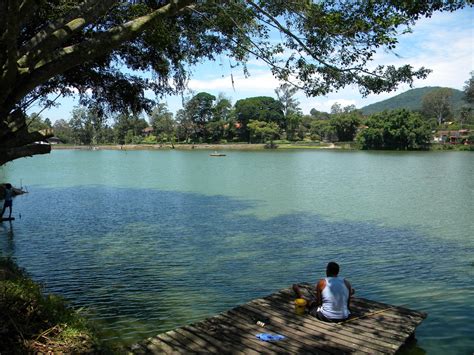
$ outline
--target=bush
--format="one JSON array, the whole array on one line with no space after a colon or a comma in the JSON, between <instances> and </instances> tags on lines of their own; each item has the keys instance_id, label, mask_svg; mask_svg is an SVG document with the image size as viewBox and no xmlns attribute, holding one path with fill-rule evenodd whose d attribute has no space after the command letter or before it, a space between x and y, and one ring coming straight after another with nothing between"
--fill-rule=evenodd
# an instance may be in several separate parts
<instances>
[{"instance_id":1,"label":"bush","mask_svg":"<svg viewBox=\"0 0 474 355\"><path fill-rule=\"evenodd\" d=\"M158 143L157 138L157 137L153 135L150 135L146 137L141 141L145 144L156 144Z\"/></svg>"},{"instance_id":2,"label":"bush","mask_svg":"<svg viewBox=\"0 0 474 355\"><path fill-rule=\"evenodd\" d=\"M18 353L47 353L51 352L58 353L77 353L92 352L102 350L97 337L88 321L72 309L68 307L64 299L53 295L43 295L41 287L30 279L24 270L19 268L11 259L0 258L0 310L0 353L9 353L12 349L16 349Z\"/></svg>"},{"instance_id":3,"label":"bush","mask_svg":"<svg viewBox=\"0 0 474 355\"><path fill-rule=\"evenodd\" d=\"M423 149L427 147L430 141L431 136L431 132L429 128L419 115L404 109L386 111L371 116L365 123L367 127L360 132L357 138L357 141L363 149L395 149L399 150L416 149Z\"/></svg>"},{"instance_id":4,"label":"bush","mask_svg":"<svg viewBox=\"0 0 474 355\"><path fill-rule=\"evenodd\" d=\"M474 145L472 144L468 144L470 145L460 145L459 148L460 151L474 151Z\"/></svg>"}]
</instances>

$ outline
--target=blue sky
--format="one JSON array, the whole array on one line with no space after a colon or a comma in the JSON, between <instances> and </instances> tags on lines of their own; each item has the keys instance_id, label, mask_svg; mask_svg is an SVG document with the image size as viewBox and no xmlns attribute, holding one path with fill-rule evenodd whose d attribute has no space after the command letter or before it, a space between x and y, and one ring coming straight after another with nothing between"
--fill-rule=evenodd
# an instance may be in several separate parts
<instances>
[{"instance_id":1,"label":"blue sky","mask_svg":"<svg viewBox=\"0 0 474 355\"><path fill-rule=\"evenodd\" d=\"M399 44L394 53L381 51L375 56L374 64L397 65L409 64L416 68L423 66L433 70L426 80L415 80L413 87L436 86L450 87L462 90L465 81L469 79L470 72L474 70L474 8L470 7L451 13L437 13L430 18L420 20L413 28L413 32L399 37ZM273 78L269 69L265 64L256 60L251 60L248 66L251 77L245 78L240 68L230 68L228 57L222 56L215 62L205 62L193 68L193 76L188 85L189 89L196 93L203 91L210 93L216 96L220 93L231 99L233 103L240 99L255 96L271 96L277 98L273 90L279 86L279 82ZM300 102L301 108L306 115L313 108L322 111L329 111L331 106L337 102L344 106L353 104L358 108L392 97L409 89L409 85L401 85L398 90L394 92L368 96L364 99L356 87L348 87L323 97L306 97L302 92L296 95ZM48 118L53 122L61 118L69 120L71 112L78 99L70 98L63 98L58 101L61 106L44 110L40 116ZM183 106L181 96L173 96L161 101L167 101L170 111L175 112ZM28 113L41 111L42 107L33 106ZM234 87L232 87L231 73L234 79Z\"/></svg>"}]
</instances>

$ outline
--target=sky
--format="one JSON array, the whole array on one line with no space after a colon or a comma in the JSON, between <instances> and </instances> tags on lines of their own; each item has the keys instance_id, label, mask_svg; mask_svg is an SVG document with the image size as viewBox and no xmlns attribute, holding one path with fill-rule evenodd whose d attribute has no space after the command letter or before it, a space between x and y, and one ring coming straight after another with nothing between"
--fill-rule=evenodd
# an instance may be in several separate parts
<instances>
[{"instance_id":1,"label":"sky","mask_svg":"<svg viewBox=\"0 0 474 355\"><path fill-rule=\"evenodd\" d=\"M419 20L413 27L413 32L399 37L399 44L393 52L379 51L374 58L374 64L394 65L399 66L410 63L415 69L423 66L433 71L425 80L414 80L413 88L432 86L448 87L462 90L465 83L470 77L470 72L474 70L474 8L470 7L451 13L436 13L430 18ZM281 84L272 75L266 64L257 60L251 60L248 65L250 76L246 78L239 67L231 69L227 57L222 56L215 62L204 62L193 68L193 75L187 87L195 93L204 91L216 96L222 93L234 103L240 99L256 96L271 96L276 99L275 89ZM308 114L312 108L322 111L329 112L332 105L337 102L343 106L354 105L358 108L387 99L410 89L408 84L399 87L396 91L363 97L355 86L350 86L323 97L306 97L301 91L295 95L304 114ZM77 98L59 98L60 106L43 110L41 114L42 119L48 118L53 122L59 119L69 120L74 106L78 104ZM182 96L171 96L161 100L167 103L170 111L174 113L182 107ZM44 107L32 106L28 113L39 112ZM234 86L232 86L231 73L234 80Z\"/></svg>"}]
</instances>

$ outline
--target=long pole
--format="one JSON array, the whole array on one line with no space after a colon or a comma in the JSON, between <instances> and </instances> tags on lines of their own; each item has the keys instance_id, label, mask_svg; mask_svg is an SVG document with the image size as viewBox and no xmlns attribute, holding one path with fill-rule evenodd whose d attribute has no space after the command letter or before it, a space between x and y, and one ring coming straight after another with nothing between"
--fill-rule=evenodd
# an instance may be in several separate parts
<instances>
[{"instance_id":1,"label":"long pole","mask_svg":"<svg viewBox=\"0 0 474 355\"><path fill-rule=\"evenodd\" d=\"M407 304L402 304L404 305L397 306L393 306L380 310L368 313L358 317L350 318L349 319L342 322L337 323L338 325L342 325L349 322L356 320L374 315L383 313L389 310L404 306Z\"/></svg>"}]
</instances>

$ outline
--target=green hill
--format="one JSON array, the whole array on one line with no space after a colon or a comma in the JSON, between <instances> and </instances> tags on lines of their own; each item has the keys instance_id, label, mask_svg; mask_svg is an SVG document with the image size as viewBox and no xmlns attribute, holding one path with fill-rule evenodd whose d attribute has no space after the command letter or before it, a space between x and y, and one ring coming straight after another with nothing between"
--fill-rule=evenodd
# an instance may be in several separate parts
<instances>
[{"instance_id":1,"label":"green hill","mask_svg":"<svg viewBox=\"0 0 474 355\"><path fill-rule=\"evenodd\" d=\"M428 93L442 87L422 87L424 88L412 89L386 100L381 101L361 108L362 114L371 114L384 111L385 110L389 110L401 108L405 108L413 111L417 111L421 110L423 97ZM464 93L461 91L456 89L452 89L453 93L451 99L452 111L455 112L459 110L463 104L467 104L463 101Z\"/></svg>"}]
</instances>

